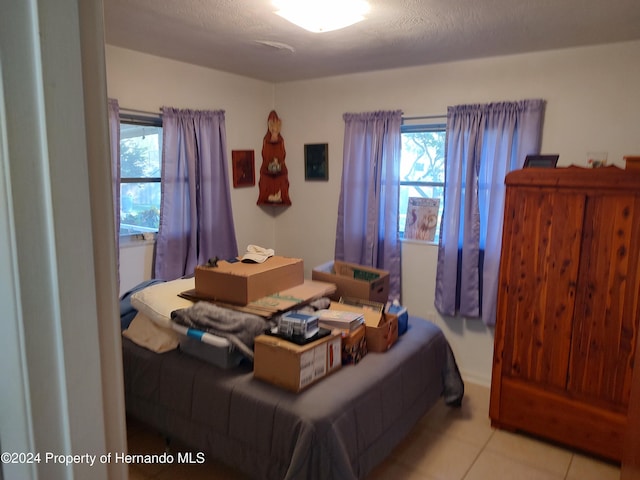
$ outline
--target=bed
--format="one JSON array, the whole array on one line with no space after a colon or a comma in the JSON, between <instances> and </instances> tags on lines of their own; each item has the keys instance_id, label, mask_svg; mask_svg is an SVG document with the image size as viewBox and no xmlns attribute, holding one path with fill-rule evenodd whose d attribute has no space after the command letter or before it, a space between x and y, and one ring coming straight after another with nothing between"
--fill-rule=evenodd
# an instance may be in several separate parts
<instances>
[{"instance_id":1,"label":"bed","mask_svg":"<svg viewBox=\"0 0 640 480\"><path fill-rule=\"evenodd\" d=\"M178 349L159 354L142 347L123 337L123 360L127 414L151 426L169 438L178 440L257 479L363 479L396 447L423 415L442 397L450 406L460 406L464 387L449 345L440 329L423 318L409 317L409 329L388 352L369 353L356 365L347 365L301 393L291 393L254 378L250 362L243 362L232 368L221 368L184 353Z\"/></svg>"}]
</instances>

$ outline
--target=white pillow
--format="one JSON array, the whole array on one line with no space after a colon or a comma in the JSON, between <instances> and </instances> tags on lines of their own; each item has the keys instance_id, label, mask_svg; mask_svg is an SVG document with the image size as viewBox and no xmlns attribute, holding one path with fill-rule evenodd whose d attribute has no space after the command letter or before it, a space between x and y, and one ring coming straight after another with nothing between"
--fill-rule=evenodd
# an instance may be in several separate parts
<instances>
[{"instance_id":1,"label":"white pillow","mask_svg":"<svg viewBox=\"0 0 640 480\"><path fill-rule=\"evenodd\" d=\"M178 309L187 308L193 305L193 302L177 295L182 292L196 288L194 277L186 279L179 279L155 284L134 293L131 297L131 306L142 313L159 326L172 329L171 316L171 312Z\"/></svg>"},{"instance_id":2,"label":"white pillow","mask_svg":"<svg viewBox=\"0 0 640 480\"><path fill-rule=\"evenodd\" d=\"M162 353L176 349L179 344L179 334L170 329L159 326L142 313L138 312L127 329L122 332L122 335L128 338L138 345L157 353Z\"/></svg>"}]
</instances>

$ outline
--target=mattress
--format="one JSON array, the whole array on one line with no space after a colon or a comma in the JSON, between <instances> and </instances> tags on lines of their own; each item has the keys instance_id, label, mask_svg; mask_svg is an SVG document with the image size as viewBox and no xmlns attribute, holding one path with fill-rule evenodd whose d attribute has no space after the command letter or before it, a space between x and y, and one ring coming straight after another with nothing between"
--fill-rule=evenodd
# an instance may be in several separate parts
<instances>
[{"instance_id":1,"label":"mattress","mask_svg":"<svg viewBox=\"0 0 640 480\"><path fill-rule=\"evenodd\" d=\"M364 478L396 447L424 414L442 397L453 407L460 404L465 389L450 348L440 328L423 319L410 316L408 330L388 352L370 353L356 365L349 365L301 393L295 394L253 378L251 364L243 362L235 368L223 369L176 350L158 355L123 338L123 359L127 413L155 428L170 438L174 438L257 479L342 480Z\"/></svg>"}]
</instances>

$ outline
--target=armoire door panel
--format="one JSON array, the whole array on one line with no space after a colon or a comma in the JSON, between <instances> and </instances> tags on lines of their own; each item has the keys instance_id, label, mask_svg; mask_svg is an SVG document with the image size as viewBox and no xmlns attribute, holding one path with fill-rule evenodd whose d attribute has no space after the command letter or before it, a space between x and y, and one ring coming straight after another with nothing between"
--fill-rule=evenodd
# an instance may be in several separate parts
<instances>
[{"instance_id":1,"label":"armoire door panel","mask_svg":"<svg viewBox=\"0 0 640 480\"><path fill-rule=\"evenodd\" d=\"M583 253L580 264L581 286L576 293L576 320L574 326L569 376L567 388L572 394L602 402L608 402L624 410L628 404L631 381L633 353L636 337L639 311L638 300L640 279L638 253L638 222L633 220L640 217L640 202L637 195L608 195L589 195L585 213Z\"/></svg>"},{"instance_id":2,"label":"armoire door panel","mask_svg":"<svg viewBox=\"0 0 640 480\"><path fill-rule=\"evenodd\" d=\"M503 375L565 389L570 350L571 329L578 269L578 259L580 255L580 238L585 198L573 195L554 195L539 189L521 189L512 193L513 217L510 228L508 245L503 245L503 265L507 280L503 288L509 293L503 297L503 307L510 315L505 327L505 337L511 339L503 354Z\"/></svg>"}]
</instances>

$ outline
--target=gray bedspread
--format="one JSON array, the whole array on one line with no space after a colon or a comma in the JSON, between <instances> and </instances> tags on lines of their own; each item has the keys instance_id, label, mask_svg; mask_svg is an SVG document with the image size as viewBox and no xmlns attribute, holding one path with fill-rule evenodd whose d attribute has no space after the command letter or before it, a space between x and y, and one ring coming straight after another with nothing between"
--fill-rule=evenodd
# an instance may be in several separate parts
<instances>
[{"instance_id":1,"label":"gray bedspread","mask_svg":"<svg viewBox=\"0 0 640 480\"><path fill-rule=\"evenodd\" d=\"M158 354L146 350L123 338L126 404L128 414L154 427L169 437L177 439L258 479L342 480L363 478L395 448L423 415L443 396L448 405L459 405L465 390L451 350L441 330L426 320L410 317L408 330L388 352L382 354L370 353L357 365L348 365L299 394L291 393L253 378L251 367L246 365L230 370L220 369L178 351Z\"/></svg>"}]
</instances>

